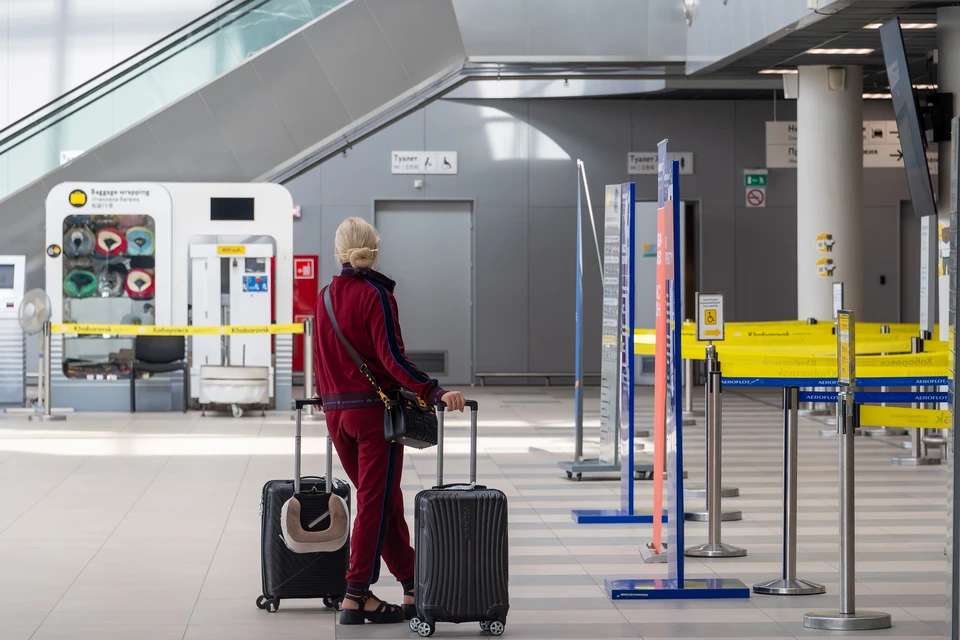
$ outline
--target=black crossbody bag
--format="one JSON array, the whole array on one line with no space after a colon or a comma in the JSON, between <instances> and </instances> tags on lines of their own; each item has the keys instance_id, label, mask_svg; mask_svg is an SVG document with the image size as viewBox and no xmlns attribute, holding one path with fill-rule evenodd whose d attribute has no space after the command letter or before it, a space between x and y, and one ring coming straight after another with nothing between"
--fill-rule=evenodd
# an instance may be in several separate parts
<instances>
[{"instance_id":1,"label":"black crossbody bag","mask_svg":"<svg viewBox=\"0 0 960 640\"><path fill-rule=\"evenodd\" d=\"M388 441L419 449L435 446L438 441L438 423L435 408L427 404L414 392L401 386L384 392L367 366L356 351L343 335L333 312L329 289L324 290L324 305L333 327L340 341L361 372L373 387L385 406L384 415L384 437Z\"/></svg>"}]
</instances>

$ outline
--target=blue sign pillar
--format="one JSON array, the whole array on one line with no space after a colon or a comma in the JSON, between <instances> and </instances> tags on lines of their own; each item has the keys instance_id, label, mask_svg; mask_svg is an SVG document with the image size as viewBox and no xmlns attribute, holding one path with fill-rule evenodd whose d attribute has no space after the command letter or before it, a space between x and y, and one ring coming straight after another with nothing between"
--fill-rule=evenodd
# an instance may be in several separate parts
<instances>
[{"instance_id":1,"label":"blue sign pillar","mask_svg":"<svg viewBox=\"0 0 960 640\"><path fill-rule=\"evenodd\" d=\"M658 206L664 210L663 227L658 235L664 242L664 257L667 267L667 293L666 298L667 336L657 336L657 340L666 340L667 368L666 407L667 473L668 570L666 579L617 579L604 581L606 593L612 599L677 599L748 598L751 592L741 581L718 578L700 579L689 579L685 577L683 552L684 548L683 478L681 365L682 285L680 274L682 239L677 237L680 227L679 162L667 160L667 140L658 144Z\"/></svg>"}]
</instances>

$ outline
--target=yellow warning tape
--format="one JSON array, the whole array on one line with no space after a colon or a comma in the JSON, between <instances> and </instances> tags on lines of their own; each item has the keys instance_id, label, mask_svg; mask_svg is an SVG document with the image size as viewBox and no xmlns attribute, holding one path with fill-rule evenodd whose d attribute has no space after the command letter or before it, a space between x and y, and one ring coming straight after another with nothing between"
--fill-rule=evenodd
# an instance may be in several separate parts
<instances>
[{"instance_id":1,"label":"yellow warning tape","mask_svg":"<svg viewBox=\"0 0 960 640\"><path fill-rule=\"evenodd\" d=\"M837 356L814 356L742 355L730 354L725 356L721 355L721 366L725 377L760 378L835 378L837 374ZM947 353L923 353L891 356L857 356L855 376L861 378L904 377L932 377L949 375Z\"/></svg>"},{"instance_id":2,"label":"yellow warning tape","mask_svg":"<svg viewBox=\"0 0 960 640\"><path fill-rule=\"evenodd\" d=\"M874 427L919 428L943 429L952 427L951 412L947 410L931 409L919 409L860 405L860 425Z\"/></svg>"},{"instance_id":3,"label":"yellow warning tape","mask_svg":"<svg viewBox=\"0 0 960 640\"><path fill-rule=\"evenodd\" d=\"M169 326L73 323L74 324L52 324L53 333L83 335L107 335L130 336L142 335L149 336L225 335L284 334L303 334L303 324L282 324L251 326Z\"/></svg>"}]
</instances>

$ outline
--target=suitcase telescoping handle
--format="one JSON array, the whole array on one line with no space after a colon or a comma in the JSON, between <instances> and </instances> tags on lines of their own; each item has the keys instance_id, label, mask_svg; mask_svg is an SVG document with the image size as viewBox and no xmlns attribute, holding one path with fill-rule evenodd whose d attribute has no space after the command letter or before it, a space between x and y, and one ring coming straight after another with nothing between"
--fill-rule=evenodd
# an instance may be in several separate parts
<instances>
[{"instance_id":1,"label":"suitcase telescoping handle","mask_svg":"<svg viewBox=\"0 0 960 640\"><path fill-rule=\"evenodd\" d=\"M475 485L476 481L477 453L477 415L478 403L473 400L466 400L465 404L470 410L470 483ZM441 401L437 403L438 431L437 454L437 486L443 485L444 457L444 419L446 404Z\"/></svg>"},{"instance_id":2,"label":"suitcase telescoping handle","mask_svg":"<svg viewBox=\"0 0 960 640\"><path fill-rule=\"evenodd\" d=\"M294 482L294 493L299 495L301 488L301 420L303 407L308 406L322 406L322 400L318 398L299 398L295 400L296 412L295 455ZM327 493L332 493L333 477L332 471L333 465L333 451L332 440L328 432L326 446L326 465L325 488Z\"/></svg>"}]
</instances>

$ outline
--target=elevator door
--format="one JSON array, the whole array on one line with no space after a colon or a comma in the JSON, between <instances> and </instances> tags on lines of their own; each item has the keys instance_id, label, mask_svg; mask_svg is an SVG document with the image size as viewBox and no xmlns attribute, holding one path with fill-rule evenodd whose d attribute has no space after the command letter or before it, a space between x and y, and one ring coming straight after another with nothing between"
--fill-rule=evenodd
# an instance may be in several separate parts
<instances>
[{"instance_id":1,"label":"elevator door","mask_svg":"<svg viewBox=\"0 0 960 640\"><path fill-rule=\"evenodd\" d=\"M472 206L470 202L446 201L378 201L375 210L375 224L381 236L379 258L381 271L397 282L396 295L404 342L409 359L432 377L438 378L442 384L470 384L473 378L472 347Z\"/></svg>"}]
</instances>

